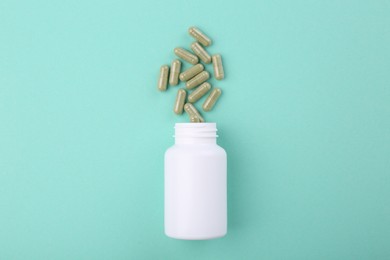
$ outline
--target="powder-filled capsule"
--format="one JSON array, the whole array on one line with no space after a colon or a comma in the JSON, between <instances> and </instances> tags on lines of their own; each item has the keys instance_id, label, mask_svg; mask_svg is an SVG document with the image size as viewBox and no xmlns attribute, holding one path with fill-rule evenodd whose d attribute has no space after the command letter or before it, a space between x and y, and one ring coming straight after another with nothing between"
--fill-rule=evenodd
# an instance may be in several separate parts
<instances>
[{"instance_id":1,"label":"powder-filled capsule","mask_svg":"<svg viewBox=\"0 0 390 260\"><path fill-rule=\"evenodd\" d=\"M211 45L212 43L211 39L207 36L201 31L198 28L194 27L190 27L188 31L190 35L194 38L200 43L204 46L206 47Z\"/></svg>"},{"instance_id":2,"label":"powder-filled capsule","mask_svg":"<svg viewBox=\"0 0 390 260\"><path fill-rule=\"evenodd\" d=\"M166 91L168 82L169 66L167 65L162 65L160 69L160 73L158 83L158 90L162 91Z\"/></svg>"},{"instance_id":3,"label":"powder-filled capsule","mask_svg":"<svg viewBox=\"0 0 390 260\"><path fill-rule=\"evenodd\" d=\"M174 50L175 55L184 60L194 65L198 63L199 61L198 57L190 52L182 48L176 47Z\"/></svg>"},{"instance_id":4,"label":"powder-filled capsule","mask_svg":"<svg viewBox=\"0 0 390 260\"><path fill-rule=\"evenodd\" d=\"M205 71L203 71L191 79L192 80L187 81L186 86L187 89L192 89L199 85L208 80L210 76L209 72Z\"/></svg>"},{"instance_id":5,"label":"powder-filled capsule","mask_svg":"<svg viewBox=\"0 0 390 260\"><path fill-rule=\"evenodd\" d=\"M214 75L217 80L220 80L224 78L224 70L223 68L221 55L217 54L212 56L212 60L214 72Z\"/></svg>"},{"instance_id":6,"label":"powder-filled capsule","mask_svg":"<svg viewBox=\"0 0 390 260\"><path fill-rule=\"evenodd\" d=\"M188 102L193 103L194 103L200 99L202 97L211 89L211 85L207 82L205 82L195 89L188 97Z\"/></svg>"},{"instance_id":7,"label":"powder-filled capsule","mask_svg":"<svg viewBox=\"0 0 390 260\"><path fill-rule=\"evenodd\" d=\"M179 76L181 68L181 61L176 59L176 60L173 61L171 65L171 68L169 76L169 84L172 85L178 85L179 80Z\"/></svg>"},{"instance_id":8,"label":"powder-filled capsule","mask_svg":"<svg viewBox=\"0 0 390 260\"><path fill-rule=\"evenodd\" d=\"M211 111L217 101L221 95L222 94L222 90L219 88L214 88L206 99L202 107L204 111Z\"/></svg>"},{"instance_id":9,"label":"powder-filled capsule","mask_svg":"<svg viewBox=\"0 0 390 260\"><path fill-rule=\"evenodd\" d=\"M191 48L193 51L204 63L209 64L211 61L211 57L207 52L198 42L195 42L191 44Z\"/></svg>"},{"instance_id":10,"label":"powder-filled capsule","mask_svg":"<svg viewBox=\"0 0 390 260\"><path fill-rule=\"evenodd\" d=\"M183 113L183 110L186 97L187 92L183 89L179 89L177 93L176 100L174 106L174 113L179 115Z\"/></svg>"},{"instance_id":11,"label":"powder-filled capsule","mask_svg":"<svg viewBox=\"0 0 390 260\"><path fill-rule=\"evenodd\" d=\"M199 118L195 116L190 116L190 122L193 123L200 123L201 122Z\"/></svg>"},{"instance_id":12,"label":"powder-filled capsule","mask_svg":"<svg viewBox=\"0 0 390 260\"><path fill-rule=\"evenodd\" d=\"M199 122L204 122L204 119L203 118L195 107L190 103L186 103L184 106L184 109L186 112L190 117L192 116L196 117L201 121Z\"/></svg>"},{"instance_id":13,"label":"powder-filled capsule","mask_svg":"<svg viewBox=\"0 0 390 260\"><path fill-rule=\"evenodd\" d=\"M204 68L203 64L198 64L196 65L195 65L185 71L181 73L179 77L181 81L186 81L192 78L204 70Z\"/></svg>"}]
</instances>

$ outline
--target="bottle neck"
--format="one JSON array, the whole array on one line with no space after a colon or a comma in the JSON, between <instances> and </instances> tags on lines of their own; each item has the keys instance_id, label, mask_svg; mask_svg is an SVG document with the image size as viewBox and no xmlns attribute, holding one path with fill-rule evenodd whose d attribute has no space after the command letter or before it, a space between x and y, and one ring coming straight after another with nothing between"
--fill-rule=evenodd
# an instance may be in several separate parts
<instances>
[{"instance_id":1,"label":"bottle neck","mask_svg":"<svg viewBox=\"0 0 390 260\"><path fill-rule=\"evenodd\" d=\"M216 144L217 135L216 132L217 132L216 123L175 123L175 134L174 136L175 140L175 144Z\"/></svg>"}]
</instances>

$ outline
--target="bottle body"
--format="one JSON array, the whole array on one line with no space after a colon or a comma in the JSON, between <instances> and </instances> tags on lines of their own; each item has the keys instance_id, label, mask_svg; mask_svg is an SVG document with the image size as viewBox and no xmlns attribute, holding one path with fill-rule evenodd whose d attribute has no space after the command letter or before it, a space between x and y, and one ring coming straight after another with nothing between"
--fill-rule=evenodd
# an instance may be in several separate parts
<instances>
[{"instance_id":1,"label":"bottle body","mask_svg":"<svg viewBox=\"0 0 390 260\"><path fill-rule=\"evenodd\" d=\"M176 124L176 144L167 150L165 154L165 232L167 236L179 239L197 240L217 238L225 235L227 231L227 159L226 152L216 144L216 134L211 134L203 129L201 125L205 125L206 130L210 127L210 124L216 129L214 123L188 123L190 124ZM177 128L184 125L189 127L186 132L178 134ZM191 126L196 127L195 131L190 130Z\"/></svg>"}]
</instances>

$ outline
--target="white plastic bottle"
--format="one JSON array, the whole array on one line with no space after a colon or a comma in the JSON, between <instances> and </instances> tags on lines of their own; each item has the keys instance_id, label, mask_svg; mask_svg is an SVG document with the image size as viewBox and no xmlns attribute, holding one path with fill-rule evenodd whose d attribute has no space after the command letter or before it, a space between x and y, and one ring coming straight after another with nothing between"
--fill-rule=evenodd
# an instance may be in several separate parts
<instances>
[{"instance_id":1,"label":"white plastic bottle","mask_svg":"<svg viewBox=\"0 0 390 260\"><path fill-rule=\"evenodd\" d=\"M227 158L225 150L216 144L217 133L216 123L175 123L175 144L166 151L165 156L165 232L167 236L178 239L195 240L201 240L217 238L224 236L227 232Z\"/></svg>"}]
</instances>

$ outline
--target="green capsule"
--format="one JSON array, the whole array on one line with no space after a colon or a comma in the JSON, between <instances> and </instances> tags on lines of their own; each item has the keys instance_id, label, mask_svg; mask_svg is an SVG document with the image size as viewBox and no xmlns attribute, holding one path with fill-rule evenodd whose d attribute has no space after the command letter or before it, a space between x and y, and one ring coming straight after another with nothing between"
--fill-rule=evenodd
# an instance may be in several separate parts
<instances>
[{"instance_id":1,"label":"green capsule","mask_svg":"<svg viewBox=\"0 0 390 260\"><path fill-rule=\"evenodd\" d=\"M221 95L222 94L222 90L219 88L214 88L206 99L202 107L204 111L208 111L212 110L212 109L217 101Z\"/></svg>"},{"instance_id":2,"label":"green capsule","mask_svg":"<svg viewBox=\"0 0 390 260\"><path fill-rule=\"evenodd\" d=\"M200 123L201 122L199 118L195 116L190 116L190 122L193 123Z\"/></svg>"},{"instance_id":3,"label":"green capsule","mask_svg":"<svg viewBox=\"0 0 390 260\"><path fill-rule=\"evenodd\" d=\"M190 35L194 38L204 46L210 46L212 43L211 39L198 29L199 28L194 27L190 27L188 31Z\"/></svg>"},{"instance_id":4,"label":"green capsule","mask_svg":"<svg viewBox=\"0 0 390 260\"><path fill-rule=\"evenodd\" d=\"M211 63L211 57L207 52L198 42L195 42L191 44L191 48L196 55L205 63L207 64Z\"/></svg>"},{"instance_id":5,"label":"green capsule","mask_svg":"<svg viewBox=\"0 0 390 260\"><path fill-rule=\"evenodd\" d=\"M172 85L178 85L179 80L179 76L181 68L181 61L176 59L172 62L171 69L169 77L169 84Z\"/></svg>"},{"instance_id":6,"label":"green capsule","mask_svg":"<svg viewBox=\"0 0 390 260\"><path fill-rule=\"evenodd\" d=\"M198 118L200 122L204 122L204 119L203 118L195 107L190 103L186 103L184 106L184 109L189 116L192 117L196 117Z\"/></svg>"},{"instance_id":7,"label":"green capsule","mask_svg":"<svg viewBox=\"0 0 390 260\"><path fill-rule=\"evenodd\" d=\"M186 86L187 89L192 89L199 85L208 80L210 76L209 72L205 71L203 71L191 79L192 80L187 81Z\"/></svg>"},{"instance_id":8,"label":"green capsule","mask_svg":"<svg viewBox=\"0 0 390 260\"><path fill-rule=\"evenodd\" d=\"M169 70L169 66L167 65L162 65L160 69L160 74L158 82L158 90L162 91L166 91L167 87L168 79Z\"/></svg>"},{"instance_id":9,"label":"green capsule","mask_svg":"<svg viewBox=\"0 0 390 260\"><path fill-rule=\"evenodd\" d=\"M202 97L211 89L211 85L207 82L205 82L195 89L188 97L188 102L193 103L194 103L200 99Z\"/></svg>"},{"instance_id":10,"label":"green capsule","mask_svg":"<svg viewBox=\"0 0 390 260\"><path fill-rule=\"evenodd\" d=\"M182 114L187 92L183 89L179 89L177 93L176 100L174 106L174 113L180 115L178 114Z\"/></svg>"},{"instance_id":11,"label":"green capsule","mask_svg":"<svg viewBox=\"0 0 390 260\"><path fill-rule=\"evenodd\" d=\"M176 55L180 58L194 65L198 63L199 61L198 57L190 52L182 48L177 47L177 48L174 49L175 56Z\"/></svg>"},{"instance_id":12,"label":"green capsule","mask_svg":"<svg viewBox=\"0 0 390 260\"><path fill-rule=\"evenodd\" d=\"M214 75L217 80L220 80L224 78L224 70L223 68L221 55L217 54L212 56L212 60L214 72Z\"/></svg>"},{"instance_id":13,"label":"green capsule","mask_svg":"<svg viewBox=\"0 0 390 260\"><path fill-rule=\"evenodd\" d=\"M204 70L204 66L201 64L197 64L193 66L185 71L181 73L179 77L181 81L186 81L192 78Z\"/></svg>"}]
</instances>

